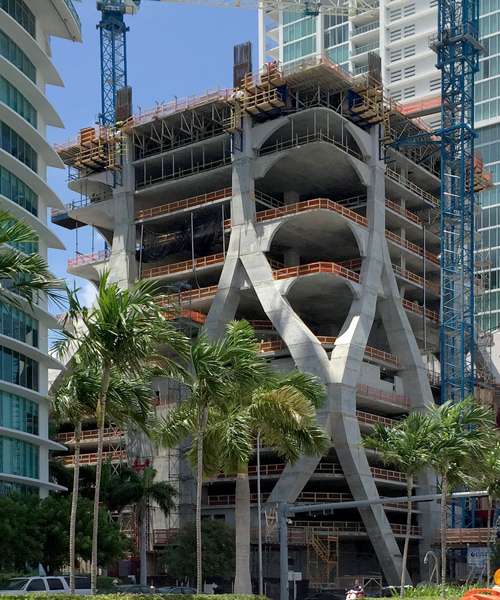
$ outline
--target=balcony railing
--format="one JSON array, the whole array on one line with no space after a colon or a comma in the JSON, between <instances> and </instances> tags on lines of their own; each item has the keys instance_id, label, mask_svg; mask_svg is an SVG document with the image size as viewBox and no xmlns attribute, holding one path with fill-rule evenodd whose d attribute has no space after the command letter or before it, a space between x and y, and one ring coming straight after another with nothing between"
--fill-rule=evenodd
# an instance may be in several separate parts
<instances>
[{"instance_id":1,"label":"balcony railing","mask_svg":"<svg viewBox=\"0 0 500 600\"><path fill-rule=\"evenodd\" d=\"M63 0L66 5L70 11L74 19L77 24L80 31L81 33L81 22L79 17L73 4L72 0Z\"/></svg>"},{"instance_id":2,"label":"balcony railing","mask_svg":"<svg viewBox=\"0 0 500 600\"><path fill-rule=\"evenodd\" d=\"M370 23L366 25L355 28L351 31L351 37L379 28L381 22L377 21L376 22Z\"/></svg>"},{"instance_id":3,"label":"balcony railing","mask_svg":"<svg viewBox=\"0 0 500 600\"><path fill-rule=\"evenodd\" d=\"M75 432L66 432L64 433L60 433L54 436L54 438L57 442L64 443L71 443L75 442ZM82 431L81 436L81 442L94 441L97 443L98 435L98 429L93 429L91 430L86 430ZM111 428L104 428L104 438L106 439L118 437L125 435L123 431L113 427Z\"/></svg>"},{"instance_id":4,"label":"balcony railing","mask_svg":"<svg viewBox=\"0 0 500 600\"><path fill-rule=\"evenodd\" d=\"M351 56L357 56L359 55L376 49L379 48L379 41L377 41L372 43L356 48L350 52Z\"/></svg>"},{"instance_id":5,"label":"balcony railing","mask_svg":"<svg viewBox=\"0 0 500 600\"><path fill-rule=\"evenodd\" d=\"M440 200L428 192L411 182L407 179L401 175L391 169L387 168L386 171L386 176L407 188L415 193L419 197L423 198L436 207L440 209Z\"/></svg>"},{"instance_id":6,"label":"balcony railing","mask_svg":"<svg viewBox=\"0 0 500 600\"><path fill-rule=\"evenodd\" d=\"M410 402L409 398L401 395L358 383L356 387L357 393L368 398L376 399L392 403L406 408L410 408Z\"/></svg>"},{"instance_id":7,"label":"balcony railing","mask_svg":"<svg viewBox=\"0 0 500 600\"><path fill-rule=\"evenodd\" d=\"M76 267L85 264L91 264L97 262L101 262L111 257L112 252L111 248L106 248L106 249L88 254L79 255L73 258L68 260L68 268Z\"/></svg>"}]
</instances>

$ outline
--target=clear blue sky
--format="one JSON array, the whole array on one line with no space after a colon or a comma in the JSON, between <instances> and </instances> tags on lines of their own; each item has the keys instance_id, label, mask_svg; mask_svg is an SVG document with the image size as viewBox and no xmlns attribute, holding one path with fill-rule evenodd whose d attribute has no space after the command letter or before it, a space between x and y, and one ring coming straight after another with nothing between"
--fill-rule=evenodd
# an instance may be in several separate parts
<instances>
[{"instance_id":1,"label":"clear blue sky","mask_svg":"<svg viewBox=\"0 0 500 600\"><path fill-rule=\"evenodd\" d=\"M257 10L197 6L142 0L138 14L124 17L130 29L127 35L128 83L132 86L134 110L150 108L158 103L174 101L174 95L180 98L217 86L231 87L232 77L233 46L250 40L253 45L253 62L256 69L258 60L257 43ZM80 129L94 124L100 109L100 77L99 36L96 26L101 17L94 0L73 3L82 21L83 43L79 44L55 38L51 42L53 61L65 84L64 89L47 85L47 95L64 122L66 129L48 128L48 138L51 143L71 137ZM68 259L75 255L75 233L60 227L53 227L67 248L66 252L51 250L49 254L49 265L57 276L67 278L66 267ZM67 188L65 170L49 169L48 182L65 204L78 197ZM91 228L87 227L79 230L79 252L90 252L92 244ZM88 298L92 296L89 284L80 279L77 284ZM103 241L95 234L95 250L104 249Z\"/></svg>"}]
</instances>

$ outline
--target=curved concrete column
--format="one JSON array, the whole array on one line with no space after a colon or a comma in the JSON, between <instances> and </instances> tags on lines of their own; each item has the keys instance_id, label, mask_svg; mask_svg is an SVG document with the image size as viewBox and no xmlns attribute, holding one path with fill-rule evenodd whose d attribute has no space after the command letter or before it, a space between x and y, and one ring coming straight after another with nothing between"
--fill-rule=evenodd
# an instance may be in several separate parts
<instances>
[{"instance_id":1,"label":"curved concrete column","mask_svg":"<svg viewBox=\"0 0 500 600\"><path fill-rule=\"evenodd\" d=\"M266 156L262 159L252 158L255 140L265 137L254 133L262 126L249 127L247 122L244 131L245 143L241 152L235 151L233 166L232 228L226 263L224 267L219 288L206 321L206 328L214 334L222 335L224 323L235 315L242 283L253 288L265 313L287 346L296 366L300 369L317 374L326 385L328 398L326 407L318 412L318 417L329 433L353 497L357 500L378 499L379 495L366 455L361 444L361 436L356 414L356 390L367 345L376 315L383 320L391 350L401 358L406 370L402 376L407 390L412 390L413 408L422 409L432 396L418 348L402 305L392 268L385 235L385 182L384 165L378 159L378 130L372 127L371 135L361 131L357 137L365 156L372 159L358 165L358 174L367 188L367 216L370 226L363 243L360 293L355 296L330 358L318 339L297 314L283 294L287 287L274 280L271 268L265 255L270 239L266 229L255 224L254 176L262 177L274 161ZM392 584L399 583L401 572L401 554L383 507L379 505L360 509L361 516L386 578ZM304 457L293 468L288 464L266 503L270 505L278 501L294 502L318 465L320 457ZM332 297L331 310L335 311L335 298Z\"/></svg>"}]
</instances>

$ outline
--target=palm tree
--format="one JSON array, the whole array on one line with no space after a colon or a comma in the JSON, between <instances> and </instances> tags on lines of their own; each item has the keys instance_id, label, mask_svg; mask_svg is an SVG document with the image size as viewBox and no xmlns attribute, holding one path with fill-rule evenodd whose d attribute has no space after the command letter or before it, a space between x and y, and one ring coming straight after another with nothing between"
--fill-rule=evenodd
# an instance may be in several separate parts
<instances>
[{"instance_id":1,"label":"palm tree","mask_svg":"<svg viewBox=\"0 0 500 600\"><path fill-rule=\"evenodd\" d=\"M431 459L431 439L434 425L428 416L417 412L413 412L391 429L380 423L376 423L372 434L363 438L363 446L375 449L384 465L391 465L406 474L407 496L408 502L406 531L403 556L400 594L404 598L406 570L410 537L412 509L412 490L415 476L429 466Z\"/></svg>"},{"instance_id":2,"label":"palm tree","mask_svg":"<svg viewBox=\"0 0 500 600\"><path fill-rule=\"evenodd\" d=\"M487 534L487 586L489 585L491 574L490 568L491 540L492 509L493 499L500 499L500 444L498 443L488 452L486 459L486 466L492 471L486 474L485 481L485 486L488 493Z\"/></svg>"},{"instance_id":3,"label":"palm tree","mask_svg":"<svg viewBox=\"0 0 500 600\"><path fill-rule=\"evenodd\" d=\"M0 283L0 304L22 308L24 304L22 298L30 305L32 305L38 293L42 293L59 303L64 299L63 282L52 275L49 271L46 263L38 253L26 253L21 250L24 244L39 240L36 231L24 222L17 220L11 212L0 210Z\"/></svg>"},{"instance_id":4,"label":"palm tree","mask_svg":"<svg viewBox=\"0 0 500 600\"><path fill-rule=\"evenodd\" d=\"M254 454L254 443L257 435L264 446L271 449L293 465L304 454L308 456L323 455L330 449L330 439L317 422L315 407L321 406L325 399L324 388L316 377L296 370L284 376L268 370L268 379L261 386L233 398L230 405L219 407L211 407L206 431L206 454L218 457L220 470L228 474L236 474L235 503L236 544L235 593L252 594L250 567L250 486L248 474L249 461Z\"/></svg>"},{"instance_id":5,"label":"palm tree","mask_svg":"<svg viewBox=\"0 0 500 600\"><path fill-rule=\"evenodd\" d=\"M107 486L106 503L108 509L112 512L121 512L124 507L133 504L136 508L137 519L140 527L140 561L141 565L140 578L140 585L147 585L147 546L146 542L147 534L147 521L149 506L152 501L156 503L166 518L175 506L175 500L177 496L177 492L173 486L164 481L155 482L156 470L150 466L146 466L141 473L130 467L122 467L115 476L110 479Z\"/></svg>"},{"instance_id":6,"label":"palm tree","mask_svg":"<svg viewBox=\"0 0 500 600\"><path fill-rule=\"evenodd\" d=\"M431 405L429 409L429 417L433 425L433 432L431 442L431 466L441 478L441 573L442 596L445 597L446 565L446 510L448 490L450 486L459 487L465 484L471 487L475 486L482 473L487 470L486 461L487 452L497 442L492 411L490 407L480 405L474 402L473 397L469 397L455 404L450 400L440 405Z\"/></svg>"},{"instance_id":7,"label":"palm tree","mask_svg":"<svg viewBox=\"0 0 500 600\"><path fill-rule=\"evenodd\" d=\"M68 421L75 426L75 445L72 500L71 507L69 543L69 567L70 589L71 593L75 593L75 543L76 521L80 479L79 475L80 465L80 445L83 422L95 419L100 382L98 374L94 372L77 369L67 378L63 382L47 399L55 420L59 422ZM131 422L144 428L148 422L151 407L152 391L144 380L123 380L113 369L108 394L108 407L107 411L113 421L118 425L126 425Z\"/></svg>"},{"instance_id":8,"label":"palm tree","mask_svg":"<svg viewBox=\"0 0 500 600\"><path fill-rule=\"evenodd\" d=\"M264 362L258 358L258 346L252 329L247 321L233 321L226 326L226 333L222 341L212 342L205 331L201 331L191 346L190 353L191 376L184 381L188 398L164 419L156 434L158 441L166 447L174 447L183 439L194 436L188 458L196 469L196 529L197 551L197 589L200 593L202 588L201 521L201 494L204 474L213 473L214 465L209 463L216 457L203 452L204 434L208 419L208 411L210 406L229 404L232 397L240 393L241 389L263 381L268 370Z\"/></svg>"},{"instance_id":9,"label":"palm tree","mask_svg":"<svg viewBox=\"0 0 500 600\"><path fill-rule=\"evenodd\" d=\"M324 388L314 376L297 371L284 375L272 371L258 355L258 346L252 329L246 320L228 324L225 338L218 344L211 344L203 334L193 345L195 356L199 339L206 351L213 351L211 373L220 372L223 380L214 379L213 394L205 404L203 431L199 426L199 402L194 395L164 419L160 426L159 438L164 445L173 446L189 435L196 435L186 456L198 473L198 492L201 492L202 475L213 476L221 470L237 474L235 515L236 523L236 566L235 593L251 593L250 568L250 492L248 476L248 463L254 452L255 435L259 432L264 443L293 463L304 453L309 455L320 454L328 450L330 445L325 433L315 421L315 408L324 402ZM233 354L230 361L224 351L228 346ZM198 381L205 374L195 366ZM207 450L200 456L201 439ZM198 590L201 586L201 577L198 573ZM201 497L197 509L201 512Z\"/></svg>"},{"instance_id":10,"label":"palm tree","mask_svg":"<svg viewBox=\"0 0 500 600\"><path fill-rule=\"evenodd\" d=\"M155 361L164 366L165 373L180 372L179 363L171 357L172 353L181 359L187 357L188 340L163 315L157 301L159 295L154 286L154 282L141 281L130 289L120 289L116 283L108 283L109 273L105 272L100 278L95 305L90 309L81 305L75 292L69 292L69 309L63 319L63 330L54 347L60 357L75 349L73 360L77 368L95 370L99 377L99 389L96 408L97 425L99 429L94 509L91 580L92 593L96 592L97 561L98 515L104 430L108 393L113 368L124 379L140 378L148 362ZM170 356L160 353L166 348L170 351ZM68 322L73 326L68 328Z\"/></svg>"}]
</instances>

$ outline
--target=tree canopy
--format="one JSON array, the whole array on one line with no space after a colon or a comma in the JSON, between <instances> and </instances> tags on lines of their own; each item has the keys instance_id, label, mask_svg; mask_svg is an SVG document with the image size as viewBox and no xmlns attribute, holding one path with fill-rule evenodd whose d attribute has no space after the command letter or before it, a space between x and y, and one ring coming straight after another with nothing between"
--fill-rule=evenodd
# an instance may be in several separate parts
<instances>
[{"instance_id":1,"label":"tree canopy","mask_svg":"<svg viewBox=\"0 0 500 600\"><path fill-rule=\"evenodd\" d=\"M202 520L202 545L203 571L204 577L219 577L225 580L229 580L234 576L235 564L235 528L220 520ZM187 578L191 581L196 580L196 531L194 522L185 525L164 552L164 557L167 574L173 579L183 580Z\"/></svg>"}]
</instances>

